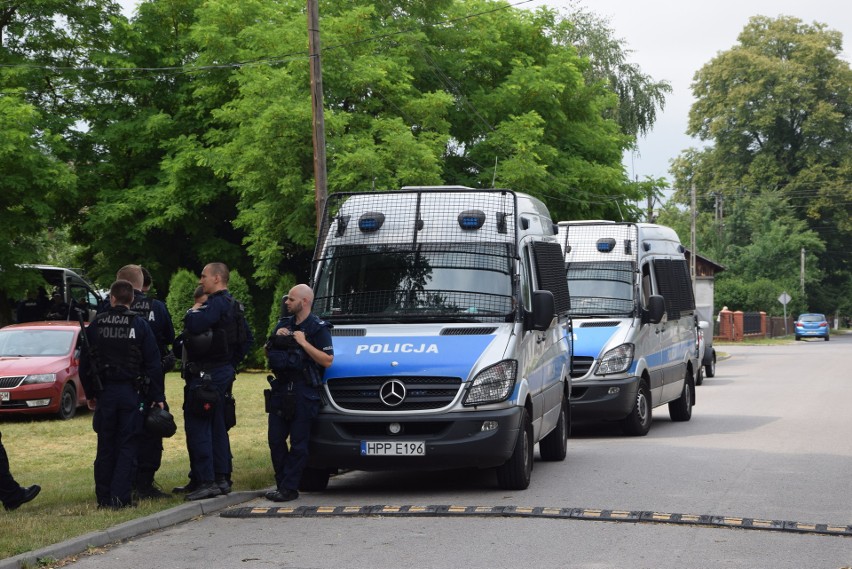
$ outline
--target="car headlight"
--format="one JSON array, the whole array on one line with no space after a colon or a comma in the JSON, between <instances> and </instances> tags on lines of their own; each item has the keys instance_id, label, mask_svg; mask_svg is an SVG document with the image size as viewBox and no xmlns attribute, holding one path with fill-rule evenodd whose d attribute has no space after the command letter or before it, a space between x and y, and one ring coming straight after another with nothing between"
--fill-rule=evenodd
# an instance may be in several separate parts
<instances>
[{"instance_id":1,"label":"car headlight","mask_svg":"<svg viewBox=\"0 0 852 569\"><path fill-rule=\"evenodd\" d=\"M56 381L56 373L51 373L49 374L35 374L27 375L23 380L22 384L30 384L53 383Z\"/></svg>"},{"instance_id":2,"label":"car headlight","mask_svg":"<svg viewBox=\"0 0 852 569\"><path fill-rule=\"evenodd\" d=\"M632 364L634 353L634 344L623 344L606 352L601 359L598 365L597 374L602 375L622 373L628 370Z\"/></svg>"},{"instance_id":3,"label":"car headlight","mask_svg":"<svg viewBox=\"0 0 852 569\"><path fill-rule=\"evenodd\" d=\"M517 360L504 360L481 371L473 380L463 403L465 406L479 405L498 402L506 400L513 391L517 372Z\"/></svg>"}]
</instances>

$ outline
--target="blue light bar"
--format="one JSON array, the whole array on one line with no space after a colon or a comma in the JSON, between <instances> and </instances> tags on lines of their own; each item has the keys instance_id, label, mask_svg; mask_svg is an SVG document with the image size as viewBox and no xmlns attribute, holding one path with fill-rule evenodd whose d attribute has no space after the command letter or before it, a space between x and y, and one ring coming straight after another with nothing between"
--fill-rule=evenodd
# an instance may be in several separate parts
<instances>
[{"instance_id":1,"label":"blue light bar","mask_svg":"<svg viewBox=\"0 0 852 569\"><path fill-rule=\"evenodd\" d=\"M597 241L597 248L598 252L608 253L614 250L617 241L613 238L602 238Z\"/></svg>"},{"instance_id":2,"label":"blue light bar","mask_svg":"<svg viewBox=\"0 0 852 569\"><path fill-rule=\"evenodd\" d=\"M485 220L485 213L480 210L468 210L458 214L458 223L462 230L475 230L481 228Z\"/></svg>"},{"instance_id":3,"label":"blue light bar","mask_svg":"<svg viewBox=\"0 0 852 569\"><path fill-rule=\"evenodd\" d=\"M362 232L376 232L381 228L384 222L385 218L384 214L380 212L366 212L360 216L358 224L359 228Z\"/></svg>"}]
</instances>

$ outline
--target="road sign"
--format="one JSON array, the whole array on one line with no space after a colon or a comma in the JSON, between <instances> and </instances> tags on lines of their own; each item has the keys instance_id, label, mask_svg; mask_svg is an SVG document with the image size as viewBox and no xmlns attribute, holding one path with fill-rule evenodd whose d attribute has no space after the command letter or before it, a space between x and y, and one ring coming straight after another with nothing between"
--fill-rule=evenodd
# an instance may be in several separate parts
<instances>
[{"instance_id":1,"label":"road sign","mask_svg":"<svg viewBox=\"0 0 852 569\"><path fill-rule=\"evenodd\" d=\"M778 301L782 304L786 306L792 299L788 293L786 292L782 292L780 296L778 297Z\"/></svg>"}]
</instances>

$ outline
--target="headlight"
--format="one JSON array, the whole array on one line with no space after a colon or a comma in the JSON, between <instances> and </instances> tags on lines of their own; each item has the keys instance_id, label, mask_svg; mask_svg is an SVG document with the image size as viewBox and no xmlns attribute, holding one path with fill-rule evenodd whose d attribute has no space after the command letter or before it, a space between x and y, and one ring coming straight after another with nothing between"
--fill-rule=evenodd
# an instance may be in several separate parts
<instances>
[{"instance_id":1,"label":"headlight","mask_svg":"<svg viewBox=\"0 0 852 569\"><path fill-rule=\"evenodd\" d=\"M597 374L602 375L621 373L629 369L632 364L634 353L634 344L623 344L606 352L599 362L597 370Z\"/></svg>"},{"instance_id":2,"label":"headlight","mask_svg":"<svg viewBox=\"0 0 852 569\"><path fill-rule=\"evenodd\" d=\"M53 383L56 381L56 376L55 372L50 374L37 374L27 375L21 384L30 384Z\"/></svg>"},{"instance_id":3,"label":"headlight","mask_svg":"<svg viewBox=\"0 0 852 569\"><path fill-rule=\"evenodd\" d=\"M473 380L463 403L465 406L479 405L504 401L513 391L516 378L517 366L517 360L504 360L481 371Z\"/></svg>"}]
</instances>

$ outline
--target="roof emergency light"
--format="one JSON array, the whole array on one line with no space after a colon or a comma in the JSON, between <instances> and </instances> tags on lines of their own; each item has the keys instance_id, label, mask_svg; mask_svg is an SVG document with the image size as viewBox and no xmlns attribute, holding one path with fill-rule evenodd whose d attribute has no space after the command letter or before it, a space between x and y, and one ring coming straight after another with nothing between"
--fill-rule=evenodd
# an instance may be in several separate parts
<instances>
[{"instance_id":1,"label":"roof emergency light","mask_svg":"<svg viewBox=\"0 0 852 569\"><path fill-rule=\"evenodd\" d=\"M613 238L599 238L596 244L597 246L597 251L603 253L608 253L614 250L617 241Z\"/></svg>"},{"instance_id":2,"label":"roof emergency light","mask_svg":"<svg viewBox=\"0 0 852 569\"><path fill-rule=\"evenodd\" d=\"M385 218L384 214L380 212L366 212L360 216L358 224L360 230L365 233L378 231L383 225Z\"/></svg>"},{"instance_id":3,"label":"roof emergency light","mask_svg":"<svg viewBox=\"0 0 852 569\"><path fill-rule=\"evenodd\" d=\"M462 230L475 230L480 229L483 225L486 217L484 212L480 210L468 210L460 213L458 216L458 223Z\"/></svg>"}]
</instances>

